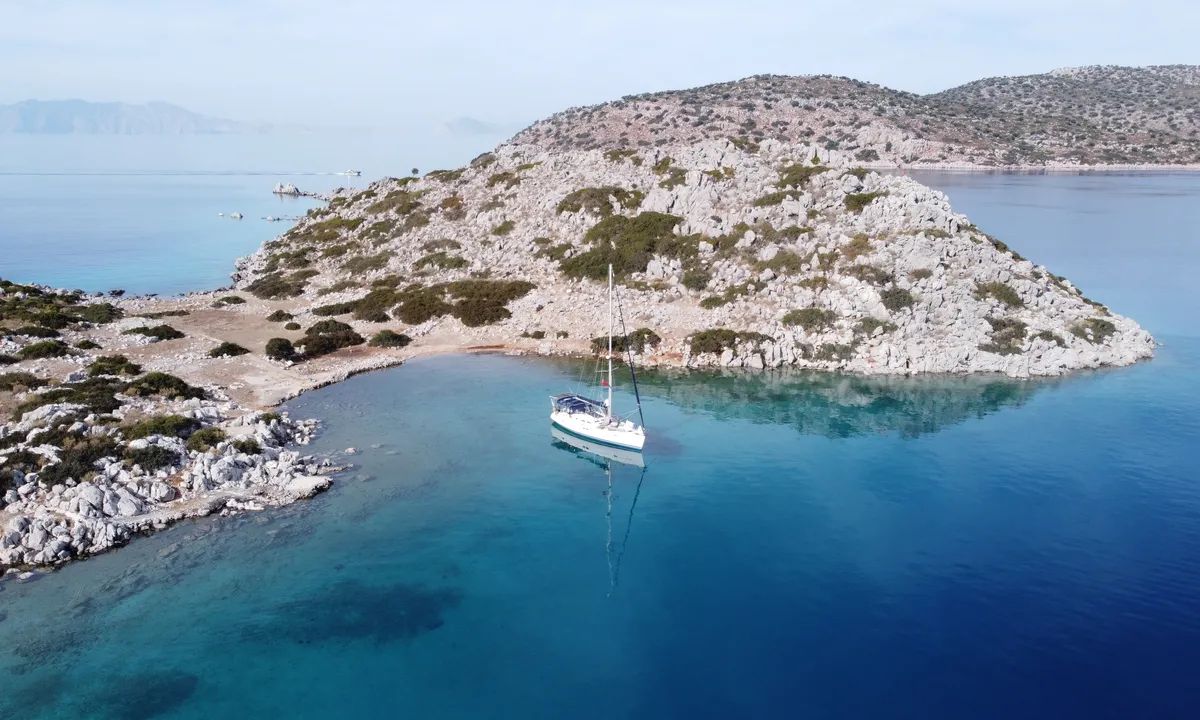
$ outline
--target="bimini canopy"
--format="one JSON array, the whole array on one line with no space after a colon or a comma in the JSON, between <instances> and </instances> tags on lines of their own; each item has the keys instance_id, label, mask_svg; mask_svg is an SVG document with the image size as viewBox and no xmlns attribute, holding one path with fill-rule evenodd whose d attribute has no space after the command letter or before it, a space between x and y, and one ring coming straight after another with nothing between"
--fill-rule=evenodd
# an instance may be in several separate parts
<instances>
[{"instance_id":1,"label":"bimini canopy","mask_svg":"<svg viewBox=\"0 0 1200 720\"><path fill-rule=\"evenodd\" d=\"M553 404L555 409L560 411L571 412L594 413L598 412L603 413L605 406L603 402L594 400L577 394L562 394L552 396Z\"/></svg>"}]
</instances>

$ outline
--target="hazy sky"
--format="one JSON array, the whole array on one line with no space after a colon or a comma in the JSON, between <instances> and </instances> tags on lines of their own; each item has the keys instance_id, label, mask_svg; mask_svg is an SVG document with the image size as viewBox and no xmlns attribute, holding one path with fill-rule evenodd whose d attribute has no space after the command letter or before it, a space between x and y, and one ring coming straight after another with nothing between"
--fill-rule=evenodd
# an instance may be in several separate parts
<instances>
[{"instance_id":1,"label":"hazy sky","mask_svg":"<svg viewBox=\"0 0 1200 720\"><path fill-rule=\"evenodd\" d=\"M305 124L416 127L463 115L500 122L529 121L569 106L594 103L632 93L694 86L761 73L847 75L914 92L935 91L985 76L1037 73L1064 66L1092 64L1200 64L1200 3L1195 0L863 0L828 2L805 0L607 0L600 2L513 0L439 0L419 3L372 0L201 0L188 3L159 0L0 0L0 103L30 98L172 102L202 113L236 119Z\"/></svg>"}]
</instances>

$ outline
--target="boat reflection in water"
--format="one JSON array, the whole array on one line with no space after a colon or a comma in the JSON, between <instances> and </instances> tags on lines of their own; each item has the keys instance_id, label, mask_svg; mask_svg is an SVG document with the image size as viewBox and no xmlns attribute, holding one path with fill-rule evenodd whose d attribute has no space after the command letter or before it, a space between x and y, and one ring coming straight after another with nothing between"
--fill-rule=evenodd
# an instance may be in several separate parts
<instances>
[{"instance_id":1,"label":"boat reflection in water","mask_svg":"<svg viewBox=\"0 0 1200 720\"><path fill-rule=\"evenodd\" d=\"M608 594L610 598L618 585L620 564L626 550L635 510L646 473L643 455L639 452L617 448L578 437L552 426L551 431L554 447L570 452L602 469L605 473L607 485L604 495L606 502L606 556L608 564L610 587ZM619 546L614 543L612 522L614 501L613 468L614 463L640 468L639 478L631 502L623 536Z\"/></svg>"},{"instance_id":2,"label":"boat reflection in water","mask_svg":"<svg viewBox=\"0 0 1200 720\"><path fill-rule=\"evenodd\" d=\"M569 433L552 424L551 433L555 440L554 446L577 454L586 453L593 455L602 460L609 460L623 464L639 467L644 467L644 460L641 452L614 447L606 444L586 439ZM593 459L596 464L603 466L604 462L597 462Z\"/></svg>"}]
</instances>

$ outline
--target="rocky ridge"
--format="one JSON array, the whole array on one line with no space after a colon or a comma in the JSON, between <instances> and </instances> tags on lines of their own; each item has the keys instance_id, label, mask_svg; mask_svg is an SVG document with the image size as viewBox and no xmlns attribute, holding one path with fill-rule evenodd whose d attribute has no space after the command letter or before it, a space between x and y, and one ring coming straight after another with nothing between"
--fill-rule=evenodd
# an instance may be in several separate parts
<instances>
[{"instance_id":1,"label":"rocky ridge","mask_svg":"<svg viewBox=\"0 0 1200 720\"><path fill-rule=\"evenodd\" d=\"M952 210L945 195L906 178L856 168L853 153L767 139L755 148L722 139L633 151L556 150L510 142L461 169L375 183L365 192L344 191L289 232L238 263L237 287L264 297L293 297L318 315L339 315L364 332L376 321L401 321L412 338L447 329L478 344L523 345L547 354L587 351L589 340L607 329L603 267L617 263L627 329L644 328L633 342L643 362L687 366L805 367L873 374L1001 372L1014 377L1057 375L1081 368L1128 364L1153 354L1154 340L1136 324L1087 297L1069 281L1026 259ZM472 292L487 295L498 287L520 290L481 311Z\"/></svg>"},{"instance_id":2,"label":"rocky ridge","mask_svg":"<svg viewBox=\"0 0 1200 720\"><path fill-rule=\"evenodd\" d=\"M917 95L847 78L827 76L759 76L692 89L631 96L595 106L569 109L534 124L517 135L514 142L559 150L649 148L727 138L748 146L772 139L785 143L810 142L826 150L844 150L867 166L1056 168L1060 167L1152 165L1200 165L1200 67L1179 65L1137 68L1109 66L1070 68L1033 76L989 78L931 95Z\"/></svg>"}]
</instances>

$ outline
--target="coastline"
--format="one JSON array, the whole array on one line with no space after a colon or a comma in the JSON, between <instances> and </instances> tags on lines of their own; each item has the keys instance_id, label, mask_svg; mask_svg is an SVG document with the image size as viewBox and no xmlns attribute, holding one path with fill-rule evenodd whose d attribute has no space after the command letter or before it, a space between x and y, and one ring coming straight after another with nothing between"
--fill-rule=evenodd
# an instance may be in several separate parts
<instances>
[{"instance_id":1,"label":"coastline","mask_svg":"<svg viewBox=\"0 0 1200 720\"><path fill-rule=\"evenodd\" d=\"M63 327L54 337L70 349L59 356L24 360L0 368L0 373L30 373L49 386L18 389L7 403L0 391L0 455L20 450L57 460L64 448L35 444L35 435L47 431L86 437L116 437L142 418L168 415L194 419L194 427L178 436L154 434L128 443L126 453L157 447L180 460L163 468L146 470L131 461L107 461L95 480L47 484L33 471L8 490L0 516L0 564L13 572L39 566L54 566L119 546L138 532L149 532L188 517L262 510L308 498L331 486L329 476L346 467L328 458L310 458L286 447L307 444L317 421L298 421L263 412L302 394L364 372L396 366L414 358L448 353L497 352L519 355L588 357L598 321L588 310L599 306L600 288L594 283L543 275L534 291L510 302L506 320L470 327L454 317L438 317L413 325L348 318L322 321L321 304L352 303L361 291L316 286L294 297L264 300L246 291L247 273L273 243L269 241L252 257L239 259L234 277L241 289L193 292L177 298L89 296L85 302L109 305L116 310L108 321ZM1108 315L1120 331L1114 342L1083 343L1068 356L1062 344L1032 339L1023 354L999 356L985 364L910 362L907 358L935 357L941 346L906 347L901 355L878 331L866 341L869 352L861 357L802 358L792 353L793 333L784 329L786 342L776 342L781 327L719 309L717 324L761 328L752 342L737 341L722 351L693 353L689 337L709 316L674 281L672 292L630 292L629 318L662 334L636 354L638 365L686 368L771 368L798 366L813 370L870 375L952 375L997 372L1016 378L1065 374L1079 369L1127 365L1152 355L1149 335L1124 317ZM88 383L95 360L116 355L148 372L170 374L191 388L204 388L203 399L163 396L155 400L117 393L119 407L110 415L83 411L69 402L44 404L30 415L7 423L11 406L53 391ZM393 326L408 340L398 347L373 347L364 341L298 362L269 360L260 351L273 337L301 343L320 322L329 322L366 335ZM975 239L965 238L958 255L974 254L988 264L1017 262ZM219 430L223 438L208 449L188 448L188 434L200 429ZM936 204L935 227L966 228L966 219ZM39 338L0 339L0 354L17 355ZM235 356L210 359L209 352L222 343L233 343L249 351ZM165 325L178 335L156 340L137 331ZM261 447L259 455L240 451L236 439L253 438ZM1066 299L1090 312L1070 283L1065 283ZM331 205L354 198L345 191L328 196ZM1031 285L1021 291L1036 299L1043 291ZM498 165L517 162L510 148ZM296 321L289 331L274 315ZM563 337L548 336L541 328L556 328ZM1022 260L1034 275L1048 272ZM371 186L386 193L387 180ZM927 242L943 243L936 233Z\"/></svg>"}]
</instances>

